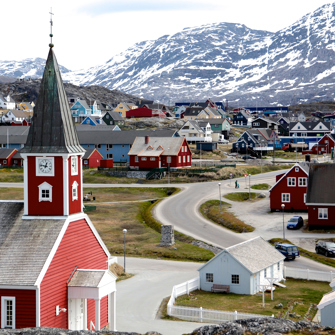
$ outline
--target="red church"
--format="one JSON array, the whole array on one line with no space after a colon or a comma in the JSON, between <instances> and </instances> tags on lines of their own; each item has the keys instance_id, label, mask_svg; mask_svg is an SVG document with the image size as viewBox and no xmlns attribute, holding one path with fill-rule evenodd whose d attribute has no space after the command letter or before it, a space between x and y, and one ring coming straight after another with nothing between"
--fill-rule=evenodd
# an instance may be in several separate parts
<instances>
[{"instance_id":1,"label":"red church","mask_svg":"<svg viewBox=\"0 0 335 335\"><path fill-rule=\"evenodd\" d=\"M285 205L284 211L307 211L306 199L307 189L309 170L309 164L306 162L300 162L302 163L297 163L289 170L285 173L280 174L276 176L276 182L274 186L269 190L270 194L270 205L271 211L282 210L282 205Z\"/></svg>"},{"instance_id":2,"label":"red church","mask_svg":"<svg viewBox=\"0 0 335 335\"><path fill-rule=\"evenodd\" d=\"M111 258L110 253L87 215L83 213L82 157L86 154L79 142L72 118L56 58L51 45L44 72L32 122L26 144L20 153L24 161L24 202L0 202L0 328L50 327L65 328L73 330L94 329L98 330L108 325L110 330L115 330L115 319L116 297L115 277L109 270Z\"/></svg>"}]
</instances>

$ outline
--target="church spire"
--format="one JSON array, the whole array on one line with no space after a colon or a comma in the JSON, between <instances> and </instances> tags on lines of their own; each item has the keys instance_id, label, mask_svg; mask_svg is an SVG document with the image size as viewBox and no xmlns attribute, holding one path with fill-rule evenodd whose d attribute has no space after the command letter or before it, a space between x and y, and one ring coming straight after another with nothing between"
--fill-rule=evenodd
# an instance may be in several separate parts
<instances>
[{"instance_id":1,"label":"church spire","mask_svg":"<svg viewBox=\"0 0 335 335\"><path fill-rule=\"evenodd\" d=\"M20 151L23 153L81 153L85 152L79 142L77 132L75 128L64 87L59 68L53 49L53 44L49 43L50 49L43 76L37 101L34 109L34 113L27 140L25 147ZM52 43L52 11L51 14L51 31L50 35Z\"/></svg>"},{"instance_id":2,"label":"church spire","mask_svg":"<svg viewBox=\"0 0 335 335\"><path fill-rule=\"evenodd\" d=\"M52 39L53 35L52 30L53 24L52 15L55 15L52 12L52 7L51 10L49 14L50 14L50 35L49 33L50 38L50 42L49 47L51 48L55 45L52 43Z\"/></svg>"}]
</instances>

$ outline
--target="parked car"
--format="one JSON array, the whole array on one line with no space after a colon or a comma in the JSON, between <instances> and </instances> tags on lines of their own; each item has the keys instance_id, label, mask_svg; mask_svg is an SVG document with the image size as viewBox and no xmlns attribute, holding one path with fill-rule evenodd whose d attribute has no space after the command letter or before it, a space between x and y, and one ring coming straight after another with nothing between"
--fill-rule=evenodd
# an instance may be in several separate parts
<instances>
[{"instance_id":1,"label":"parked car","mask_svg":"<svg viewBox=\"0 0 335 335\"><path fill-rule=\"evenodd\" d=\"M302 227L303 225L303 218L300 216L294 216L290 218L287 224L287 229L298 229Z\"/></svg>"},{"instance_id":2,"label":"parked car","mask_svg":"<svg viewBox=\"0 0 335 335\"><path fill-rule=\"evenodd\" d=\"M249 155L245 155L240 158L246 160L249 159L256 159L256 158Z\"/></svg>"},{"instance_id":3,"label":"parked car","mask_svg":"<svg viewBox=\"0 0 335 335\"><path fill-rule=\"evenodd\" d=\"M299 256L299 250L297 246L291 244L285 243L279 243L274 247L279 251L287 258L284 259L289 260L293 260L297 257Z\"/></svg>"},{"instance_id":4,"label":"parked car","mask_svg":"<svg viewBox=\"0 0 335 335\"><path fill-rule=\"evenodd\" d=\"M327 257L334 257L335 255L335 243L330 241L319 241L316 243L315 250L317 254L323 254Z\"/></svg>"}]
</instances>

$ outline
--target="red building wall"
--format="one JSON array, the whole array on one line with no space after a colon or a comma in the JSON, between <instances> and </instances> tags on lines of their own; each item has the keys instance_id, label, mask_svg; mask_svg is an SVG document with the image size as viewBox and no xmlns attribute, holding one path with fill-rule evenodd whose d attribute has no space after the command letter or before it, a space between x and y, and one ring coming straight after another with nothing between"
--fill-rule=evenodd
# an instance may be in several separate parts
<instances>
[{"instance_id":1,"label":"red building wall","mask_svg":"<svg viewBox=\"0 0 335 335\"><path fill-rule=\"evenodd\" d=\"M87 159L88 163L89 164L85 164L85 167L89 167L90 168L95 167L99 167L100 165L100 163L103 157L97 150L94 150L89 158Z\"/></svg>"},{"instance_id":2,"label":"red building wall","mask_svg":"<svg viewBox=\"0 0 335 335\"><path fill-rule=\"evenodd\" d=\"M68 328L68 312L59 314L59 316L55 316L55 311L56 305L68 309L67 281L75 267L83 269L107 269L107 256L96 239L85 220L82 219L77 221L70 223L50 265L42 281L40 294L41 308L41 326L46 327ZM87 315L88 325L91 320L95 325L95 319L94 308L90 308L91 300L88 300L88 308ZM102 309L107 309L107 299L101 301ZM106 319L101 318L101 328L107 324Z\"/></svg>"},{"instance_id":3,"label":"red building wall","mask_svg":"<svg viewBox=\"0 0 335 335\"><path fill-rule=\"evenodd\" d=\"M273 188L270 193L270 205L271 211L278 210L282 210L281 205L285 203L285 211L295 211L293 210L307 211L307 207L304 201L304 196L307 192L307 186L298 186L298 177L308 178L305 172L298 166L298 172L295 171L296 166L294 166L282 180L277 184ZM296 178L296 186L288 186L287 178L294 177ZM290 193L290 202L282 202L282 193Z\"/></svg>"},{"instance_id":4,"label":"red building wall","mask_svg":"<svg viewBox=\"0 0 335 335\"><path fill-rule=\"evenodd\" d=\"M308 221L309 229L314 228L321 228L326 227L324 228L329 228L330 226L335 227L335 223L334 219L335 217L335 207L333 206L317 206L311 205L309 206L308 207ZM328 219L320 219L318 218L319 208L328 208Z\"/></svg>"},{"instance_id":5,"label":"red building wall","mask_svg":"<svg viewBox=\"0 0 335 335\"><path fill-rule=\"evenodd\" d=\"M16 324L16 328L21 328L36 327L36 290L22 290L4 289L0 289L0 296L16 297L15 302ZM0 304L0 325L1 323L1 302Z\"/></svg>"},{"instance_id":6,"label":"red building wall","mask_svg":"<svg viewBox=\"0 0 335 335\"><path fill-rule=\"evenodd\" d=\"M71 214L78 213L82 211L81 204L82 195L81 192L81 183L82 177L81 179L82 168L80 158L78 155L77 158L78 174L76 175L71 176L71 156L68 160L69 181L69 188L68 192L69 196L69 214ZM75 181L78 183L77 191L78 193L78 199L76 200L72 200L72 186Z\"/></svg>"},{"instance_id":7,"label":"red building wall","mask_svg":"<svg viewBox=\"0 0 335 335\"><path fill-rule=\"evenodd\" d=\"M323 151L322 148L319 148L319 154L322 153L322 154L327 153L331 153L331 149L334 148L334 141L330 138L328 136L324 136L318 143L320 145L324 146ZM318 146L317 145L313 147L313 148L316 152ZM325 142L328 141L328 143ZM315 147L315 150L314 148Z\"/></svg>"},{"instance_id":8,"label":"red building wall","mask_svg":"<svg viewBox=\"0 0 335 335\"><path fill-rule=\"evenodd\" d=\"M136 117L151 117L153 116L152 109L151 109L144 107L139 107L141 108L132 109L126 112L126 116L127 118Z\"/></svg>"},{"instance_id":9,"label":"red building wall","mask_svg":"<svg viewBox=\"0 0 335 335\"><path fill-rule=\"evenodd\" d=\"M28 215L63 215L63 157L54 157L55 168L55 176L51 177L45 176L36 176L36 157L28 157L28 190L29 194L28 207ZM43 184L41 183L46 182L53 186L52 191L52 202L47 201L39 202L39 190L38 185Z\"/></svg>"},{"instance_id":10,"label":"red building wall","mask_svg":"<svg viewBox=\"0 0 335 335\"><path fill-rule=\"evenodd\" d=\"M113 159L101 159L100 162L100 166L103 167L107 168L108 167L113 167Z\"/></svg>"}]
</instances>

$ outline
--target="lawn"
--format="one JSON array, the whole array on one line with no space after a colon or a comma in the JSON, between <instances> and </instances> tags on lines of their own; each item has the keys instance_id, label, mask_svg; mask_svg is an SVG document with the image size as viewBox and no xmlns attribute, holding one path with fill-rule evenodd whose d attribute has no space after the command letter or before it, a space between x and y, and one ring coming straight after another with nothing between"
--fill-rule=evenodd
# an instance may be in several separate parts
<instances>
[{"instance_id":1,"label":"lawn","mask_svg":"<svg viewBox=\"0 0 335 335\"><path fill-rule=\"evenodd\" d=\"M235 217L233 213L227 211L228 207L229 209L231 205L225 202L221 202L222 209L222 213L220 213L220 200L211 200L204 203L200 206L200 210L203 216L215 223L218 224L235 232L241 233L244 232L252 232L255 228L245 223L239 219Z\"/></svg>"},{"instance_id":2,"label":"lawn","mask_svg":"<svg viewBox=\"0 0 335 335\"><path fill-rule=\"evenodd\" d=\"M228 200L240 202L247 201L249 200L249 192L238 192L234 193L229 193L223 196ZM250 195L250 199L253 200L259 200L262 198L257 198L258 193L251 192Z\"/></svg>"},{"instance_id":3,"label":"lawn","mask_svg":"<svg viewBox=\"0 0 335 335\"><path fill-rule=\"evenodd\" d=\"M268 190L270 187L270 185L266 183L261 183L263 184L258 184L251 186L251 189L262 190Z\"/></svg>"},{"instance_id":4,"label":"lawn","mask_svg":"<svg viewBox=\"0 0 335 335\"><path fill-rule=\"evenodd\" d=\"M234 311L247 313L267 315L271 316L272 314L276 317L287 317L296 321L305 317L309 319L313 318L317 310L315 305L319 303L323 295L330 291L329 283L323 282L289 279L285 282L286 288L276 287L273 296L274 300L271 301L271 293L265 293L265 308L263 308L262 301L262 294L250 295L226 294L214 293L197 290L192 292L189 296L185 295L178 297L175 304L179 306L184 306L227 311ZM280 304L284 306L281 308L275 307ZM295 313L295 317L289 315L290 315ZM310 310L311 305L314 307ZM301 316L299 319L297 315Z\"/></svg>"},{"instance_id":5,"label":"lawn","mask_svg":"<svg viewBox=\"0 0 335 335\"><path fill-rule=\"evenodd\" d=\"M17 182L15 183L23 182L23 169L20 168L16 169L6 168L2 168L4 169L0 169L0 182Z\"/></svg>"}]
</instances>

